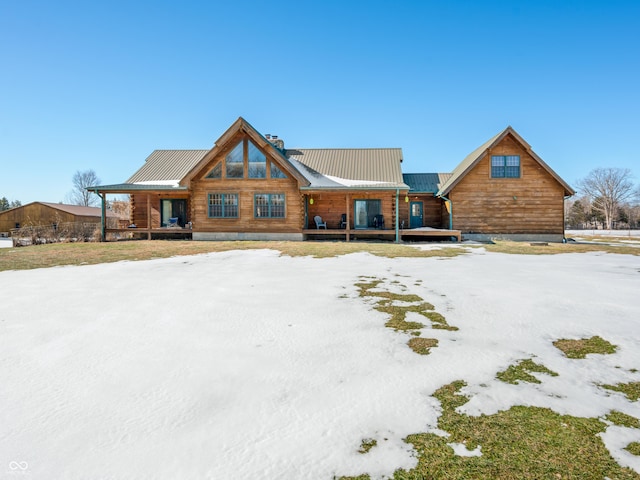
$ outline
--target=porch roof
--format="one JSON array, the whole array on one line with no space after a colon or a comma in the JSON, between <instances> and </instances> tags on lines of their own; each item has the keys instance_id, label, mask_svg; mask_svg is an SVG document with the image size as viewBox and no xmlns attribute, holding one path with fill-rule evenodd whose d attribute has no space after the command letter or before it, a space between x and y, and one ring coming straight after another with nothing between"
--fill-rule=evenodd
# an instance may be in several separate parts
<instances>
[{"instance_id":1,"label":"porch roof","mask_svg":"<svg viewBox=\"0 0 640 480\"><path fill-rule=\"evenodd\" d=\"M175 184L133 183L123 183L121 184L117 184L96 186L88 187L87 190L97 193L101 192L110 193L129 193L133 191L142 192L156 192L160 191L165 192L169 191L173 192L180 191L178 192L188 191L187 187L180 187Z\"/></svg>"}]
</instances>

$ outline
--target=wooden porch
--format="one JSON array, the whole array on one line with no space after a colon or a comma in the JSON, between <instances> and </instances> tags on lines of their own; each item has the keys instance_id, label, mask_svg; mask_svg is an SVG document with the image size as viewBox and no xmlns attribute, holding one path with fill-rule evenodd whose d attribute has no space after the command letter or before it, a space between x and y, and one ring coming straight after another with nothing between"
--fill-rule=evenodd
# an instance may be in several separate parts
<instances>
[{"instance_id":1,"label":"wooden porch","mask_svg":"<svg viewBox=\"0 0 640 480\"><path fill-rule=\"evenodd\" d=\"M365 238L388 237L395 240L396 231L389 229L327 229L322 228L320 229L303 229L304 239L311 235L344 237L347 242L358 237ZM422 227L411 229L400 229L398 232L400 239L430 238L435 237L445 239L451 239L455 238L457 242L461 242L461 231L457 230L440 229L429 227Z\"/></svg>"}]
</instances>

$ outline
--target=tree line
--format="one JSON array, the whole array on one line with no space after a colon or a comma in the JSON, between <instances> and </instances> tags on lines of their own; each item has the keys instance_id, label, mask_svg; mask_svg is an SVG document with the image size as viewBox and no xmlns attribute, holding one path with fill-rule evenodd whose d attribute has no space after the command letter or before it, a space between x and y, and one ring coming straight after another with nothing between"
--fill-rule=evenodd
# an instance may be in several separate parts
<instances>
[{"instance_id":1,"label":"tree line","mask_svg":"<svg viewBox=\"0 0 640 480\"><path fill-rule=\"evenodd\" d=\"M585 228L602 229L640 229L640 185L635 186L630 169L612 168L598 168L593 170L584 178L577 182L578 194L567 201L565 221L567 228L581 229Z\"/></svg>"}]
</instances>

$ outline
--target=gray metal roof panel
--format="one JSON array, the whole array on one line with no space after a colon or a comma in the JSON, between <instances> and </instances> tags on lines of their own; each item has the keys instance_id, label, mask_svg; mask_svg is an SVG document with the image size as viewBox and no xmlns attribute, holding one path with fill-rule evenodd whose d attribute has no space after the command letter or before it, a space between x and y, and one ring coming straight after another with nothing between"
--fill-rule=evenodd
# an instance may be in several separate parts
<instances>
[{"instance_id":1,"label":"gray metal roof panel","mask_svg":"<svg viewBox=\"0 0 640 480\"><path fill-rule=\"evenodd\" d=\"M126 183L152 182L173 181L180 182L189 172L204 156L210 150L155 150L147 158L141 168L137 171L128 179Z\"/></svg>"},{"instance_id":2,"label":"gray metal roof panel","mask_svg":"<svg viewBox=\"0 0 640 480\"><path fill-rule=\"evenodd\" d=\"M363 187L367 185L380 187L387 186L391 188L407 188L402 179L401 164L403 156L401 148L365 148L361 149L287 149L285 153L287 157L295 161L294 164L303 174L311 172L317 179L307 177L315 186L329 188L327 177L333 177L342 188L349 185ZM297 166L295 162L299 162Z\"/></svg>"}]
</instances>

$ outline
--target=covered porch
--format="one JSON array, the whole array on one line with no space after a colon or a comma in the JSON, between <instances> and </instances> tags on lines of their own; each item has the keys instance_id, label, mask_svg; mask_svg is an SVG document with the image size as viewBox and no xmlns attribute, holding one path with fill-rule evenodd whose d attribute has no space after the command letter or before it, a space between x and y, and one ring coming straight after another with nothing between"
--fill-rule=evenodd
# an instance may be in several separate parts
<instances>
[{"instance_id":1,"label":"covered porch","mask_svg":"<svg viewBox=\"0 0 640 480\"><path fill-rule=\"evenodd\" d=\"M189 195L186 188L167 185L120 184L95 187L89 189L98 195L101 199L102 216L101 229L101 240L106 242L108 238L145 238L149 240L156 238L171 238L192 239L192 228ZM131 209L128 227L110 228L105 221L108 200L107 195L128 195Z\"/></svg>"},{"instance_id":2,"label":"covered porch","mask_svg":"<svg viewBox=\"0 0 640 480\"><path fill-rule=\"evenodd\" d=\"M414 199L410 199L406 191L398 188L374 189L369 187L360 191L352 188L347 191L308 190L304 192L305 216L302 232L304 239L317 238L333 238L348 241L359 239L381 239L399 241L408 239L429 238L454 239L461 242L461 231L439 228L441 224L425 226L421 206L419 222L417 224L408 206L414 207ZM440 210L440 199L433 199L432 203Z\"/></svg>"}]
</instances>

